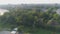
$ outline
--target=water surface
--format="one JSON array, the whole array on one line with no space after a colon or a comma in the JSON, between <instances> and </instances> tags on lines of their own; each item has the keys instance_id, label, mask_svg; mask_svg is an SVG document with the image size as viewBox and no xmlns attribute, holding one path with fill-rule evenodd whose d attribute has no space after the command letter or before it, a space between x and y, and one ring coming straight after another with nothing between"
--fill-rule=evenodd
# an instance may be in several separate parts
<instances>
[{"instance_id":1,"label":"water surface","mask_svg":"<svg viewBox=\"0 0 60 34\"><path fill-rule=\"evenodd\" d=\"M10 31L0 31L0 34L10 34Z\"/></svg>"}]
</instances>

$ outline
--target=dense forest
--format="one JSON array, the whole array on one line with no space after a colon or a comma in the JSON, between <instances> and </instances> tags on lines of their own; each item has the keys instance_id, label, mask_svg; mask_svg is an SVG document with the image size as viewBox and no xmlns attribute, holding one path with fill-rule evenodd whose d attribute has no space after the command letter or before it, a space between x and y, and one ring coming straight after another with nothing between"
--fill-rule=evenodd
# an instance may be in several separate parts
<instances>
[{"instance_id":1,"label":"dense forest","mask_svg":"<svg viewBox=\"0 0 60 34\"><path fill-rule=\"evenodd\" d=\"M1 29L5 28L12 29L17 27L19 32L24 31L25 32L36 33L38 28L38 30L41 29L50 30L54 32L60 32L60 15L58 13L57 15L56 9L57 11L58 7L46 7L48 8L43 7L37 7L36 5L36 7L28 9L22 9L17 7L15 8L10 9L9 12L4 13L4 15L0 16L0 25ZM45 8L45 10L43 9ZM27 7L26 6L26 8L27 8Z\"/></svg>"}]
</instances>

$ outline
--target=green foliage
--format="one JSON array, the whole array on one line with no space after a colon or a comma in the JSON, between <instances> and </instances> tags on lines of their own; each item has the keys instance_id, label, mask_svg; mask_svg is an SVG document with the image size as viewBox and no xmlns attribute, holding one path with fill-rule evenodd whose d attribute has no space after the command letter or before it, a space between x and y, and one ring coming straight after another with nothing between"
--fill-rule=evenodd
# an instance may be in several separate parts
<instances>
[{"instance_id":1,"label":"green foliage","mask_svg":"<svg viewBox=\"0 0 60 34\"><path fill-rule=\"evenodd\" d=\"M46 12L38 11L37 10L39 9L29 9L31 10L25 9L21 9L21 10L17 8L16 10L14 9L13 9L8 13L6 13L2 16L0 16L0 23L3 23L4 27L6 24L6 27L10 28L8 27L13 28L18 27L19 29L17 30L23 30L24 27L32 27L32 29L36 28L37 27L42 27L43 29L44 25L46 28L49 24L50 26L53 20L54 20L59 23L60 23L60 21L59 17L60 15L59 16L56 12L53 12L54 8L48 8ZM39 10L41 10L40 8ZM47 26L46 27L46 25L47 25Z\"/></svg>"}]
</instances>

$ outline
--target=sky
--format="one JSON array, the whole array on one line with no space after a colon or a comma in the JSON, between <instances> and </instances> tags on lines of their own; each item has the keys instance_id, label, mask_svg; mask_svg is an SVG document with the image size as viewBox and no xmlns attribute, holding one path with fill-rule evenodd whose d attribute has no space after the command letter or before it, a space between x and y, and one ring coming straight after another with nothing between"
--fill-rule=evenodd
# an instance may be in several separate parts
<instances>
[{"instance_id":1,"label":"sky","mask_svg":"<svg viewBox=\"0 0 60 34\"><path fill-rule=\"evenodd\" d=\"M0 4L23 4L21 3L26 4L50 4L48 3L52 4L50 3L56 3L60 4L60 0L0 0Z\"/></svg>"}]
</instances>

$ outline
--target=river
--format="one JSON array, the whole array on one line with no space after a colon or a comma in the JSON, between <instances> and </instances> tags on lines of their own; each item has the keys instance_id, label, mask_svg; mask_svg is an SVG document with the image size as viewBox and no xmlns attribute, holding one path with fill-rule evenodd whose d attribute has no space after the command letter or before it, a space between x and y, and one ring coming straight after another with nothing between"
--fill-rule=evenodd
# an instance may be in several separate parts
<instances>
[{"instance_id":1,"label":"river","mask_svg":"<svg viewBox=\"0 0 60 34\"><path fill-rule=\"evenodd\" d=\"M10 34L10 31L0 31L0 34Z\"/></svg>"}]
</instances>

